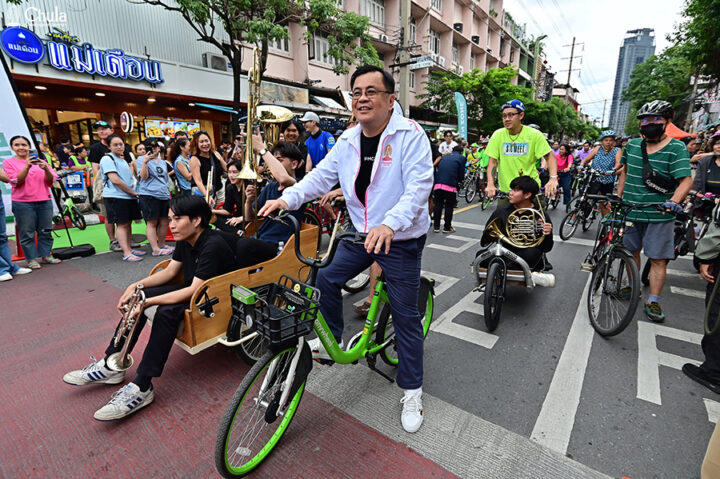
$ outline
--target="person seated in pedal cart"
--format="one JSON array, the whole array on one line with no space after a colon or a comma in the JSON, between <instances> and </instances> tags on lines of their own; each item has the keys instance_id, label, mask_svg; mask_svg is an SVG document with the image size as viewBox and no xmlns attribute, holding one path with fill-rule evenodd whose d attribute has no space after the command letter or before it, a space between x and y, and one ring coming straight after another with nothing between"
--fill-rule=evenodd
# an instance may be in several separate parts
<instances>
[{"instance_id":1,"label":"person seated in pedal cart","mask_svg":"<svg viewBox=\"0 0 720 479\"><path fill-rule=\"evenodd\" d=\"M594 194L609 195L613 193L616 177L615 175L607 175L607 171L616 171L621 167L622 150L614 146L616 137L614 130L606 130L601 133L600 139L601 145L594 148L582 161L580 166L585 167L590 164L592 169L603 174L592 182L588 190L589 194ZM600 205L601 214L604 216L610 212L610 207L603 201Z\"/></svg>"},{"instance_id":2,"label":"person seated in pedal cart","mask_svg":"<svg viewBox=\"0 0 720 479\"><path fill-rule=\"evenodd\" d=\"M513 179L510 185L510 190L508 194L508 204L497 208L487 221L481 242L481 246L487 247L496 240L490 241L490 237L487 233L493 222L507 238L508 236L508 217L514 212L524 209L538 209L536 202L536 197L540 190L536 181L529 176L524 175ZM552 250L553 246L552 224L548 217L542 225L543 240L535 247L519 247L505 240L503 246L524 260L533 272L533 277L537 285L554 285L554 278L553 274L543 273L542 278L534 273L544 270L544 255ZM492 258L491 256L477 265L485 268ZM486 249L477 252L479 257ZM522 269L519 267L515 268L511 265L509 269Z\"/></svg>"},{"instance_id":3,"label":"person seated in pedal cart","mask_svg":"<svg viewBox=\"0 0 720 479\"><path fill-rule=\"evenodd\" d=\"M351 77L352 107L360 126L344 133L325 159L300 182L285 191L280 199L267 202L258 215L266 215L278 209L293 209L328 192L339 180L354 229L368 234L363 246L342 241L338 246L333 262L319 272L316 285L322 296L320 310L335 338L342 347L343 318L341 289L344 284L377 261L386 276L398 349L399 364L396 382L404 391L401 421L406 432L416 432L423 422L422 395L423 365L423 331L418 305L422 252L430 222L426 207L433 183L433 171L430 144L420 125L393 111L395 96L395 81L390 73L378 67L367 65L357 69ZM308 342L314 358L327 359L329 355L319 338Z\"/></svg>"},{"instance_id":4,"label":"person seated in pedal cart","mask_svg":"<svg viewBox=\"0 0 720 479\"><path fill-rule=\"evenodd\" d=\"M157 306L148 343L138 367L135 379L115 392L107 404L95 412L94 418L103 421L121 419L149 405L154 399L152 379L160 376L166 362L193 293L207 280L231 271L235 268L233 245L227 239L235 241L235 237L208 228L212 212L203 197L187 195L174 198L170 201L170 229L177 242L171 261L166 268L129 285L118 301L117 308L123 316L101 360L94 360L82 369L69 372L62 377L65 383L80 386L95 384L118 384L124 382L126 370L133 364L129 356L147 320L143 310L151 306ZM184 276L184 284L169 284L180 271Z\"/></svg>"},{"instance_id":5,"label":"person seated in pedal cart","mask_svg":"<svg viewBox=\"0 0 720 479\"><path fill-rule=\"evenodd\" d=\"M642 138L631 139L623 150L621 164L625 167L620 170L617 191L624 201L634 204L662 205L668 211L682 214L683 208L680 203L685 199L692 185L691 170L688 151L683 143L666 135L665 130L674 113L671 103L661 100L655 100L643 105L637 113ZM624 244L632 253L640 269L640 253L642 249L651 262L649 296L644 310L649 319L657 323L666 320L659 301L666 277L667 261L674 259L674 241L675 215L661 212L654 208L634 208L625 218L634 224L626 229L624 236Z\"/></svg>"}]
</instances>

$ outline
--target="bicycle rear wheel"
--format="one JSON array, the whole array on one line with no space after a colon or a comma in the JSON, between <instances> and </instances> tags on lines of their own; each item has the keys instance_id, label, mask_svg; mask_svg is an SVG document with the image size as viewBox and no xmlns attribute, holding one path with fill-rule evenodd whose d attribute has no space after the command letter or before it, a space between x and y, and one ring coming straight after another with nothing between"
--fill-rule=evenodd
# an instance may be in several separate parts
<instances>
[{"instance_id":1,"label":"bicycle rear wheel","mask_svg":"<svg viewBox=\"0 0 720 479\"><path fill-rule=\"evenodd\" d=\"M268 352L269 342L259 334L253 338L242 343L234 348L235 355L249 365L252 366ZM249 328L243 324L241 327L240 338L246 337L256 331L254 327Z\"/></svg>"},{"instance_id":2,"label":"bicycle rear wheel","mask_svg":"<svg viewBox=\"0 0 720 479\"><path fill-rule=\"evenodd\" d=\"M381 350L380 355L381 359L387 364L391 366L397 366L398 362L398 356L390 304L385 303L378 317L376 336L375 340L377 344L382 344L389 341L386 347ZM423 337L427 336L432 319L434 306L434 298L432 284L427 278L421 277L418 299L418 307L423 328Z\"/></svg>"},{"instance_id":3,"label":"bicycle rear wheel","mask_svg":"<svg viewBox=\"0 0 720 479\"><path fill-rule=\"evenodd\" d=\"M323 234L321 221L314 211L306 209L303 214L302 222L308 224L318 226L317 252L319 256L322 243L322 234Z\"/></svg>"},{"instance_id":4,"label":"bicycle rear wheel","mask_svg":"<svg viewBox=\"0 0 720 479\"><path fill-rule=\"evenodd\" d=\"M484 320L488 331L492 332L497 328L504 299L504 285L505 265L500 261L496 261L491 263L488 269L484 295Z\"/></svg>"},{"instance_id":5,"label":"bicycle rear wheel","mask_svg":"<svg viewBox=\"0 0 720 479\"><path fill-rule=\"evenodd\" d=\"M286 407L281 411L276 410L282 392L281 387L287 376L297 345L276 353L269 351L252 367L239 386L225 412L218 431L215 449L215 464L218 471L223 477L230 478L243 477L251 472L272 452L293 419L305 388L304 382L298 387L296 392L289 398Z\"/></svg>"},{"instance_id":6,"label":"bicycle rear wheel","mask_svg":"<svg viewBox=\"0 0 720 479\"><path fill-rule=\"evenodd\" d=\"M467 203L471 203L474 199L476 195L478 187L477 181L476 181L475 177L471 177L465 189L465 198Z\"/></svg>"},{"instance_id":7,"label":"bicycle rear wheel","mask_svg":"<svg viewBox=\"0 0 720 479\"><path fill-rule=\"evenodd\" d=\"M578 224L581 220L580 213L580 209L574 209L565 216L561 222L560 226L560 230L559 234L562 240L567 240L571 238L575 233L577 229Z\"/></svg>"},{"instance_id":8,"label":"bicycle rear wheel","mask_svg":"<svg viewBox=\"0 0 720 479\"><path fill-rule=\"evenodd\" d=\"M606 337L613 336L620 333L628 326L634 315L640 299L640 280L637 266L631 254L625 250L614 248L606 258L602 260L593 273L587 300L588 312L592 326L599 334Z\"/></svg>"}]
</instances>

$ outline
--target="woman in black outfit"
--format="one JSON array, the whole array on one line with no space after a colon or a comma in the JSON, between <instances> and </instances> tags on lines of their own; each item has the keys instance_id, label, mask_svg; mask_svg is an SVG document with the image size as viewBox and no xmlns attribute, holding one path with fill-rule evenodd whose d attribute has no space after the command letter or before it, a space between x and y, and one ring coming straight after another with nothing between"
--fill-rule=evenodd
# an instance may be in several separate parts
<instances>
[{"instance_id":1,"label":"woman in black outfit","mask_svg":"<svg viewBox=\"0 0 720 479\"><path fill-rule=\"evenodd\" d=\"M225 188L225 200L223 205L219 208L212 210L217 218L215 225L218 229L233 233L238 233L243 228L243 209L245 202L245 181L237 177L242 168L242 163L238 161L231 161L228 165L228 181Z\"/></svg>"},{"instance_id":2,"label":"woman in black outfit","mask_svg":"<svg viewBox=\"0 0 720 479\"><path fill-rule=\"evenodd\" d=\"M198 193L203 196L207 196L206 188L208 181L208 176L212 167L214 166L214 173L211 188L211 198L217 196L221 196L222 182L222 176L223 172L227 171L227 165L220 154L216 151L208 133L204 131L200 131L194 135L191 144L191 153L190 164L193 181L193 192L197 189Z\"/></svg>"}]
</instances>

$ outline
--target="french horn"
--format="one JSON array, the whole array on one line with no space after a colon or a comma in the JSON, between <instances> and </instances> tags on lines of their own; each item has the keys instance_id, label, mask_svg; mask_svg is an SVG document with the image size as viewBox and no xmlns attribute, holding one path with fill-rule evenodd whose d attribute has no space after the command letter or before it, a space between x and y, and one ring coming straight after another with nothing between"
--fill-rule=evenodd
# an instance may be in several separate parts
<instances>
[{"instance_id":1,"label":"french horn","mask_svg":"<svg viewBox=\"0 0 720 479\"><path fill-rule=\"evenodd\" d=\"M500 225L502 219L498 218L488 225L483 236L483 240L487 237L502 241L512 246L523 248L537 247L544 239L543 224L546 222L544 213L540 210L533 208L519 208L512 212L508 217L505 223L505 232ZM483 245L487 241L482 241Z\"/></svg>"}]
</instances>

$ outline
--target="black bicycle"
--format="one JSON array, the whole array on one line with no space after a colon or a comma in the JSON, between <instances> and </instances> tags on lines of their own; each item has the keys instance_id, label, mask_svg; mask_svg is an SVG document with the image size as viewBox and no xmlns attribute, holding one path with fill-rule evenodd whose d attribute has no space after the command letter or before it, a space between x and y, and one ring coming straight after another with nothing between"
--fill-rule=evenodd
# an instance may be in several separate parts
<instances>
[{"instance_id":1,"label":"black bicycle","mask_svg":"<svg viewBox=\"0 0 720 479\"><path fill-rule=\"evenodd\" d=\"M577 230L578 226L581 226L584 232L588 231L591 227L598 215L597 201L589 198L589 190L591 183L602 176L608 176L614 174L614 171L601 172L597 170L590 170L585 174L586 180L580 183L579 195L571 200L572 207L560 223L560 229L559 234L562 240L567 240L571 238Z\"/></svg>"}]
</instances>

